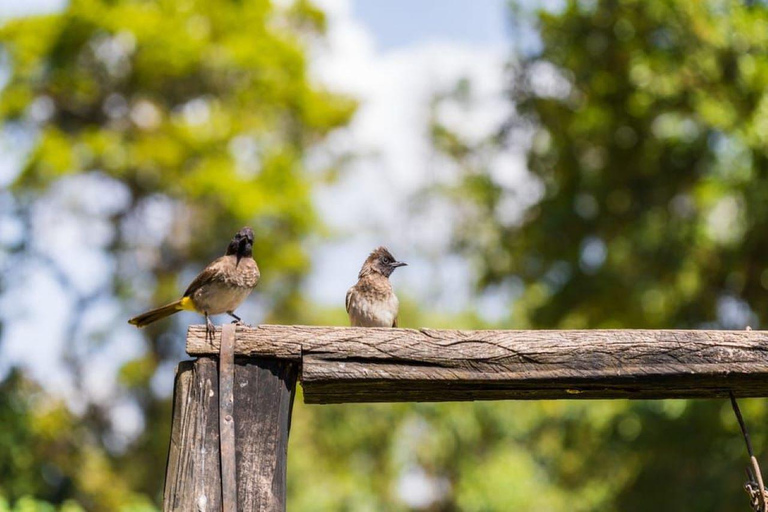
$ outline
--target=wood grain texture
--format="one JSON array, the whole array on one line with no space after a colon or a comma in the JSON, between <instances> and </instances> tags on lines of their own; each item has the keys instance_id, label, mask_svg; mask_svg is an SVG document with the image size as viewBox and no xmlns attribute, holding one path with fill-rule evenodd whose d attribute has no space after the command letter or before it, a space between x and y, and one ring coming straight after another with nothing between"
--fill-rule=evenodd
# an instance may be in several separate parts
<instances>
[{"instance_id":1,"label":"wood grain texture","mask_svg":"<svg viewBox=\"0 0 768 512\"><path fill-rule=\"evenodd\" d=\"M768 333L761 331L649 330L517 331L480 331L290 326L265 325L257 327L238 326L235 354L301 361L301 377L306 403L325 403L391 401L434 401L490 399L703 398L727 397L729 388L738 397L768 396ZM193 355L218 353L217 336L206 341L204 326L192 326L188 332L187 351Z\"/></svg>"},{"instance_id":2,"label":"wood grain texture","mask_svg":"<svg viewBox=\"0 0 768 512\"><path fill-rule=\"evenodd\" d=\"M243 358L236 361L235 385L234 389L237 450L238 511L286 511L286 483L287 451L292 409L298 372L298 364L289 361L260 358L247 360Z\"/></svg>"},{"instance_id":3,"label":"wood grain texture","mask_svg":"<svg viewBox=\"0 0 768 512\"><path fill-rule=\"evenodd\" d=\"M234 356L235 334L235 325L226 323L222 326L221 347L219 358L219 415L220 453L222 489L222 512L237 512L236 438L234 414L234 385L235 363Z\"/></svg>"},{"instance_id":4,"label":"wood grain texture","mask_svg":"<svg viewBox=\"0 0 768 512\"><path fill-rule=\"evenodd\" d=\"M218 511L222 510L219 450L217 361L210 358L201 358L195 362L186 361L179 364L175 381L173 421L164 492L164 511L192 511L201 512Z\"/></svg>"},{"instance_id":5,"label":"wood grain texture","mask_svg":"<svg viewBox=\"0 0 768 512\"><path fill-rule=\"evenodd\" d=\"M234 410L238 511L285 511L287 446L293 400L298 369L295 362L266 358L235 359L234 390ZM218 365L215 358L202 357L197 360L179 363L174 394L173 422L164 493L164 511L218 512L222 510L219 435Z\"/></svg>"}]
</instances>

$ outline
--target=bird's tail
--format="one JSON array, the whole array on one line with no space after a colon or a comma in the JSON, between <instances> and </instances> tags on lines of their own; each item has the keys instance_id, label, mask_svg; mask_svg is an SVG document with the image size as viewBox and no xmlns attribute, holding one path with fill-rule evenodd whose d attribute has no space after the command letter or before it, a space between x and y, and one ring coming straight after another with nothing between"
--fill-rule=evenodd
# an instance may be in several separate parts
<instances>
[{"instance_id":1,"label":"bird's tail","mask_svg":"<svg viewBox=\"0 0 768 512\"><path fill-rule=\"evenodd\" d=\"M149 311L130 319L128 322L140 328L144 327L154 322L176 313L184 309L182 305L183 298L174 302L158 308Z\"/></svg>"}]
</instances>

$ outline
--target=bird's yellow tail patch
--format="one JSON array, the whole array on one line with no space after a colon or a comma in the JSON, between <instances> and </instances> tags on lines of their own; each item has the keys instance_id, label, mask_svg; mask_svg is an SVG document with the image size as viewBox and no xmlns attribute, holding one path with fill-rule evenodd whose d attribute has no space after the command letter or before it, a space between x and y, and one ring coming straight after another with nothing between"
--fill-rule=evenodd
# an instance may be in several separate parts
<instances>
[{"instance_id":1,"label":"bird's yellow tail patch","mask_svg":"<svg viewBox=\"0 0 768 512\"><path fill-rule=\"evenodd\" d=\"M179 301L179 309L189 311L196 311L196 309L190 297L186 296Z\"/></svg>"}]
</instances>

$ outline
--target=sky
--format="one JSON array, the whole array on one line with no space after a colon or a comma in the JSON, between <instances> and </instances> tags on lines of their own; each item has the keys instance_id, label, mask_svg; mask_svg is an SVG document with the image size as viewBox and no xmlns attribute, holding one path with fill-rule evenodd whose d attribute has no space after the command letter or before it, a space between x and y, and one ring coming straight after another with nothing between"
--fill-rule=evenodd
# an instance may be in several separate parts
<instances>
[{"instance_id":1,"label":"sky","mask_svg":"<svg viewBox=\"0 0 768 512\"><path fill-rule=\"evenodd\" d=\"M504 68L509 52L505 23L505 0L315 0L328 16L329 28L327 41L311 51L312 72L317 80L357 98L361 106L350 126L332 135L325 148L318 148L318 160L327 148L353 148L358 157L335 184L316 191L316 205L334 235L328 240L317 240L311 248L314 265L305 288L311 298L323 304L340 306L368 252L380 245L387 245L397 258L410 264L393 275L393 284L400 295L423 302L430 310L458 311L471 304L471 270L462 258L446 256L450 224L440 212L418 216L412 215L415 194L423 187L451 177L437 164L427 136L427 106L432 95L452 88L459 79L470 79L477 109L448 113L453 127L480 138L509 114L507 102L503 100ZM0 347L0 370L19 363L50 389L65 393L73 388L61 363L67 337L62 327L70 306L66 293L50 277L35 274L25 286L30 293L5 306L13 313ZM115 373L124 361L137 357L142 346L140 334L126 324L120 335L120 345L107 347L90 362L85 383L97 397L112 400ZM57 11L65 5L64 0L0 0L0 18ZM137 409L118 401L115 411L127 436L140 431L142 425ZM93 275L92 269L102 264L96 251L65 259L75 263L66 270L74 276ZM525 186L525 168L522 154L506 155L504 171ZM65 255L67 246L83 247L75 234L57 228L57 251ZM491 319L505 312L507 301L481 300L478 307ZM158 393L171 393L174 367L160 369L156 378ZM0 184L4 167L17 160L7 146L0 145ZM82 192L64 188L57 191L63 203ZM61 304L60 308L40 310L38 296L48 296L47 304ZM101 315L119 314L118 304L103 304ZM36 351L30 351L25 340L36 339ZM60 220L59 213L52 211L40 215ZM258 323L261 318L246 318L251 323Z\"/></svg>"},{"instance_id":2,"label":"sky","mask_svg":"<svg viewBox=\"0 0 768 512\"><path fill-rule=\"evenodd\" d=\"M506 0L422 0L418 1L406 0L355 0L352 5L352 14L354 19L360 22L373 38L377 47L384 52L398 48L418 46L428 41L451 41L455 43L494 47L506 45Z\"/></svg>"},{"instance_id":3,"label":"sky","mask_svg":"<svg viewBox=\"0 0 768 512\"><path fill-rule=\"evenodd\" d=\"M66 4L66 0L3 0L0 4L0 18L29 15L32 14L42 14L56 11L62 8Z\"/></svg>"},{"instance_id":4,"label":"sky","mask_svg":"<svg viewBox=\"0 0 768 512\"><path fill-rule=\"evenodd\" d=\"M469 0L405 2L322 0L317 2L329 16L328 46L315 55L313 68L318 79L359 99L361 105L349 129L338 132L328 144L353 148L359 156L337 184L317 192L317 203L323 217L335 231L336 237L319 245L313 253L314 270L308 281L309 296L324 304L339 304L356 278L356 273L368 253L378 245L386 245L396 256L410 264L393 275L393 285L434 310L453 312L466 308L471 298L471 272L464 260L446 255L450 225L447 216L438 214L413 216L415 194L424 187L449 179L448 170L437 163L428 138L428 104L433 95L452 89L461 78L471 80L475 107L470 111L453 112L452 127L479 137L491 132L510 112L504 97L504 67L510 53L505 34L504 0L474 2ZM516 169L506 169L523 179L524 163L522 154L507 159ZM491 318L500 316L502 304L480 308Z\"/></svg>"}]
</instances>

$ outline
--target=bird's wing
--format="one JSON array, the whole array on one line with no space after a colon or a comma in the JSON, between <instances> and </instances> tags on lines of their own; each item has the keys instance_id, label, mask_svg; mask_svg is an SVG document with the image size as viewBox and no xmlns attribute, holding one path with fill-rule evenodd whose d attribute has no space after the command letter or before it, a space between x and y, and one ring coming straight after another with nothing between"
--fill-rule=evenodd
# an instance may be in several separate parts
<instances>
[{"instance_id":1,"label":"bird's wing","mask_svg":"<svg viewBox=\"0 0 768 512\"><path fill-rule=\"evenodd\" d=\"M224 256L217 259L212 262L201 271L190 284L184 294L185 297L190 296L203 286L211 282L220 278L224 270L225 265Z\"/></svg>"},{"instance_id":2,"label":"bird's wing","mask_svg":"<svg viewBox=\"0 0 768 512\"><path fill-rule=\"evenodd\" d=\"M350 308L351 296L354 288L350 288L347 293L345 299L345 307L348 314L350 310Z\"/></svg>"}]
</instances>

